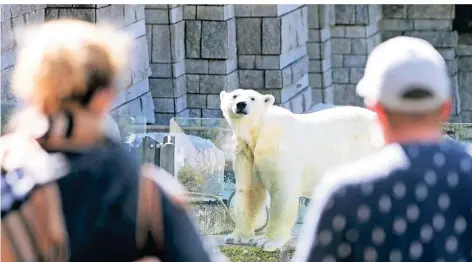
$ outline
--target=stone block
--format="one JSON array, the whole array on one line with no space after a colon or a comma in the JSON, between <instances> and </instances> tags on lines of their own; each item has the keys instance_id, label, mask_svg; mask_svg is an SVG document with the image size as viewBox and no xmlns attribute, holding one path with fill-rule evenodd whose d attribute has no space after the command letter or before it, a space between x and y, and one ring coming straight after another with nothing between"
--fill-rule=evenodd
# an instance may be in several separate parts
<instances>
[{"instance_id":1,"label":"stone block","mask_svg":"<svg viewBox=\"0 0 472 262\"><path fill-rule=\"evenodd\" d=\"M236 38L237 40L236 33L236 18L232 18L232 19L227 20L228 30L228 41L229 57L231 58L236 57L237 53L237 47Z\"/></svg>"},{"instance_id":2,"label":"stone block","mask_svg":"<svg viewBox=\"0 0 472 262\"><path fill-rule=\"evenodd\" d=\"M229 58L229 45L228 26L228 22L224 22L202 21L202 32L201 55L202 58L219 59L225 59Z\"/></svg>"},{"instance_id":3,"label":"stone block","mask_svg":"<svg viewBox=\"0 0 472 262\"><path fill-rule=\"evenodd\" d=\"M309 29L308 34L308 40L306 41L311 42L319 42L321 41L320 32L322 30L316 29Z\"/></svg>"},{"instance_id":4,"label":"stone block","mask_svg":"<svg viewBox=\"0 0 472 262\"><path fill-rule=\"evenodd\" d=\"M185 39L186 57L189 58L200 58L201 29L201 21L186 21L185 28Z\"/></svg>"},{"instance_id":5,"label":"stone block","mask_svg":"<svg viewBox=\"0 0 472 262\"><path fill-rule=\"evenodd\" d=\"M238 70L239 72L239 84L240 88L245 89L260 89L264 87L264 71L258 70Z\"/></svg>"},{"instance_id":6,"label":"stone block","mask_svg":"<svg viewBox=\"0 0 472 262\"><path fill-rule=\"evenodd\" d=\"M405 5L381 5L383 17L385 19L406 19L407 17L407 6Z\"/></svg>"},{"instance_id":7,"label":"stone block","mask_svg":"<svg viewBox=\"0 0 472 262\"><path fill-rule=\"evenodd\" d=\"M350 75L349 82L352 84L357 84L362 78L364 74L364 68L350 68Z\"/></svg>"},{"instance_id":8,"label":"stone block","mask_svg":"<svg viewBox=\"0 0 472 262\"><path fill-rule=\"evenodd\" d=\"M128 4L126 5L124 5L124 24L125 26L128 25L135 23L137 21L136 18L136 5Z\"/></svg>"},{"instance_id":9,"label":"stone block","mask_svg":"<svg viewBox=\"0 0 472 262\"><path fill-rule=\"evenodd\" d=\"M153 98L154 108L155 108L155 112L164 113L174 113L175 111L174 99L172 98Z\"/></svg>"},{"instance_id":10,"label":"stone block","mask_svg":"<svg viewBox=\"0 0 472 262\"><path fill-rule=\"evenodd\" d=\"M321 61L322 60L316 60L310 59L308 65L308 72L313 73L317 73L322 72Z\"/></svg>"},{"instance_id":11,"label":"stone block","mask_svg":"<svg viewBox=\"0 0 472 262\"><path fill-rule=\"evenodd\" d=\"M190 108L206 108L206 95L202 94L188 94L187 97L187 106Z\"/></svg>"},{"instance_id":12,"label":"stone block","mask_svg":"<svg viewBox=\"0 0 472 262\"><path fill-rule=\"evenodd\" d=\"M323 86L323 81L322 74L320 73L309 73L309 85L313 88L322 88Z\"/></svg>"},{"instance_id":13,"label":"stone block","mask_svg":"<svg viewBox=\"0 0 472 262\"><path fill-rule=\"evenodd\" d=\"M356 23L356 6L354 5L336 5L334 6L335 16L335 24L338 25L352 25Z\"/></svg>"},{"instance_id":14,"label":"stone block","mask_svg":"<svg viewBox=\"0 0 472 262\"><path fill-rule=\"evenodd\" d=\"M472 89L468 88L459 88L460 102L462 111L463 110L471 110L472 108ZM458 80L459 82L459 86L462 87L467 87L472 85L472 73L470 72L461 72L460 71Z\"/></svg>"},{"instance_id":15,"label":"stone block","mask_svg":"<svg viewBox=\"0 0 472 262\"><path fill-rule=\"evenodd\" d=\"M220 109L220 99L219 95L207 95L207 108L212 109Z\"/></svg>"},{"instance_id":16,"label":"stone block","mask_svg":"<svg viewBox=\"0 0 472 262\"><path fill-rule=\"evenodd\" d=\"M369 14L368 5L356 5L356 24L365 25L367 25L369 22Z\"/></svg>"},{"instance_id":17,"label":"stone block","mask_svg":"<svg viewBox=\"0 0 472 262\"><path fill-rule=\"evenodd\" d=\"M139 21L145 19L145 9L144 4L137 4L139 5L134 5L136 6L135 10L136 14L135 13L136 17L136 20Z\"/></svg>"},{"instance_id":18,"label":"stone block","mask_svg":"<svg viewBox=\"0 0 472 262\"><path fill-rule=\"evenodd\" d=\"M156 113L155 115L154 113L155 123L157 125L169 126L169 124L171 120L174 116L174 114L172 113Z\"/></svg>"},{"instance_id":19,"label":"stone block","mask_svg":"<svg viewBox=\"0 0 472 262\"><path fill-rule=\"evenodd\" d=\"M149 66L149 62L148 58L149 56L147 52L147 39L143 36L134 41L134 45L133 47L130 61L132 82L134 84L140 82L140 81L148 78L151 74L151 70Z\"/></svg>"},{"instance_id":20,"label":"stone block","mask_svg":"<svg viewBox=\"0 0 472 262\"><path fill-rule=\"evenodd\" d=\"M413 22L412 20L392 19L384 19L386 20L381 20L379 23L379 29L385 31L404 31L413 30L414 26Z\"/></svg>"},{"instance_id":21,"label":"stone block","mask_svg":"<svg viewBox=\"0 0 472 262\"><path fill-rule=\"evenodd\" d=\"M333 83L332 73L332 69L328 69L327 71L323 72L323 83L324 87L327 87L332 85Z\"/></svg>"},{"instance_id":22,"label":"stone block","mask_svg":"<svg viewBox=\"0 0 472 262\"><path fill-rule=\"evenodd\" d=\"M308 27L311 29L319 29L320 27L320 22L319 9L318 5L314 5L308 5Z\"/></svg>"},{"instance_id":23,"label":"stone block","mask_svg":"<svg viewBox=\"0 0 472 262\"><path fill-rule=\"evenodd\" d=\"M448 60L450 61L446 61L446 63L449 75L452 76L456 75L458 71L458 61L456 60Z\"/></svg>"},{"instance_id":24,"label":"stone block","mask_svg":"<svg viewBox=\"0 0 472 262\"><path fill-rule=\"evenodd\" d=\"M308 72L308 57L306 56L302 58L301 58L291 65L292 69L292 75L293 81L297 81L307 74Z\"/></svg>"},{"instance_id":25,"label":"stone block","mask_svg":"<svg viewBox=\"0 0 472 262\"><path fill-rule=\"evenodd\" d=\"M373 49L375 47L381 43L381 34L379 33L376 34L366 39L367 45L367 52L370 53Z\"/></svg>"},{"instance_id":26,"label":"stone block","mask_svg":"<svg viewBox=\"0 0 472 262\"><path fill-rule=\"evenodd\" d=\"M202 109L202 118L223 118L222 113L222 112L219 108L218 110L214 109Z\"/></svg>"},{"instance_id":27,"label":"stone block","mask_svg":"<svg viewBox=\"0 0 472 262\"><path fill-rule=\"evenodd\" d=\"M169 12L169 20L170 24L172 24L180 22L183 20L183 9L180 5L179 7L175 7L170 9Z\"/></svg>"},{"instance_id":28,"label":"stone block","mask_svg":"<svg viewBox=\"0 0 472 262\"><path fill-rule=\"evenodd\" d=\"M287 86L293 84L294 82L292 70L292 67L287 67L282 70L282 76L283 86Z\"/></svg>"},{"instance_id":29,"label":"stone block","mask_svg":"<svg viewBox=\"0 0 472 262\"><path fill-rule=\"evenodd\" d=\"M171 52L170 31L170 27L167 25L153 25L152 28L152 62L157 63L171 63Z\"/></svg>"},{"instance_id":30,"label":"stone block","mask_svg":"<svg viewBox=\"0 0 472 262\"><path fill-rule=\"evenodd\" d=\"M351 38L365 38L366 36L366 31L364 26L347 26L346 25L345 30L346 37Z\"/></svg>"},{"instance_id":31,"label":"stone block","mask_svg":"<svg viewBox=\"0 0 472 262\"><path fill-rule=\"evenodd\" d=\"M351 52L351 41L350 39L334 38L335 39L331 39L331 53L334 54L350 54Z\"/></svg>"},{"instance_id":32,"label":"stone block","mask_svg":"<svg viewBox=\"0 0 472 262\"><path fill-rule=\"evenodd\" d=\"M297 46L300 46L305 45L308 39L308 26L307 22L308 18L307 17L308 13L307 8L308 7L304 6L295 11L296 15L297 13L296 19L298 20L296 34Z\"/></svg>"},{"instance_id":33,"label":"stone block","mask_svg":"<svg viewBox=\"0 0 472 262\"><path fill-rule=\"evenodd\" d=\"M185 62L185 69L186 73L193 74L208 74L208 60L198 59L186 59Z\"/></svg>"},{"instance_id":34,"label":"stone block","mask_svg":"<svg viewBox=\"0 0 472 262\"><path fill-rule=\"evenodd\" d=\"M252 55L239 55L238 58L238 68L241 69L255 69L256 63L255 64L256 58L256 56Z\"/></svg>"},{"instance_id":35,"label":"stone block","mask_svg":"<svg viewBox=\"0 0 472 262\"><path fill-rule=\"evenodd\" d=\"M185 23L183 20L179 22L171 25L170 24L171 46L171 57L173 62L176 62L185 59L185 44L184 40L185 32Z\"/></svg>"},{"instance_id":36,"label":"stone block","mask_svg":"<svg viewBox=\"0 0 472 262\"><path fill-rule=\"evenodd\" d=\"M145 25L146 36L148 48L148 53L149 57L148 59L151 63L152 59L152 25Z\"/></svg>"},{"instance_id":37,"label":"stone block","mask_svg":"<svg viewBox=\"0 0 472 262\"><path fill-rule=\"evenodd\" d=\"M36 25L45 22L45 9L41 9L25 14L25 18L26 24L31 25Z\"/></svg>"},{"instance_id":38,"label":"stone block","mask_svg":"<svg viewBox=\"0 0 472 262\"><path fill-rule=\"evenodd\" d=\"M321 53L321 44L319 43L307 43L307 53L310 59L320 59L322 58Z\"/></svg>"},{"instance_id":39,"label":"stone block","mask_svg":"<svg viewBox=\"0 0 472 262\"><path fill-rule=\"evenodd\" d=\"M2 54L6 51L13 49L15 41L13 29L12 24L9 20L5 21L1 21L1 50Z\"/></svg>"},{"instance_id":40,"label":"stone block","mask_svg":"<svg viewBox=\"0 0 472 262\"><path fill-rule=\"evenodd\" d=\"M321 58L324 59L329 58L331 56L332 52L331 48L332 46L331 41L328 41L320 44L320 48Z\"/></svg>"},{"instance_id":41,"label":"stone block","mask_svg":"<svg viewBox=\"0 0 472 262\"><path fill-rule=\"evenodd\" d=\"M54 20L59 18L59 9L56 9L49 8L45 9L45 21L47 21Z\"/></svg>"},{"instance_id":42,"label":"stone block","mask_svg":"<svg viewBox=\"0 0 472 262\"><path fill-rule=\"evenodd\" d=\"M73 18L84 21L89 22L96 23L94 22L100 23L98 22L104 21L112 23L118 26L123 26L123 12L119 13L120 7L116 7L112 9L106 9L109 7L104 7L105 10L99 12L100 9L94 10L96 9L60 9L58 14L60 18ZM123 7L121 4L121 11ZM115 14L118 17L114 17Z\"/></svg>"},{"instance_id":43,"label":"stone block","mask_svg":"<svg viewBox=\"0 0 472 262\"><path fill-rule=\"evenodd\" d=\"M146 122L149 123L155 123L155 119L154 112L155 110L153 101L150 92L149 92L144 95L140 97L141 106L145 117L146 117Z\"/></svg>"},{"instance_id":44,"label":"stone block","mask_svg":"<svg viewBox=\"0 0 472 262\"><path fill-rule=\"evenodd\" d=\"M225 90L227 83L226 75L201 75L200 78L200 93L207 94L218 94L222 91Z\"/></svg>"},{"instance_id":45,"label":"stone block","mask_svg":"<svg viewBox=\"0 0 472 262\"><path fill-rule=\"evenodd\" d=\"M185 95L183 95L175 99L175 112L181 112L187 108L187 96Z\"/></svg>"},{"instance_id":46,"label":"stone block","mask_svg":"<svg viewBox=\"0 0 472 262\"><path fill-rule=\"evenodd\" d=\"M442 55L445 60L454 60L456 58L456 54L454 48L438 48L437 51Z\"/></svg>"},{"instance_id":47,"label":"stone block","mask_svg":"<svg viewBox=\"0 0 472 262\"><path fill-rule=\"evenodd\" d=\"M291 13L286 15L281 18L281 52L284 53L289 51L299 46L300 41L296 38L301 36L304 33L299 31L305 30L306 26L301 25L302 21L302 8Z\"/></svg>"},{"instance_id":48,"label":"stone block","mask_svg":"<svg viewBox=\"0 0 472 262\"><path fill-rule=\"evenodd\" d=\"M0 95L1 93L0 101L3 105L5 103L8 104L17 104L18 102L17 98L14 96L11 90L11 78L13 73L14 67L10 67L1 71L1 76Z\"/></svg>"},{"instance_id":49,"label":"stone block","mask_svg":"<svg viewBox=\"0 0 472 262\"><path fill-rule=\"evenodd\" d=\"M472 56L472 45L462 45L460 44L455 47L455 51L458 57L459 56Z\"/></svg>"},{"instance_id":50,"label":"stone block","mask_svg":"<svg viewBox=\"0 0 472 262\"><path fill-rule=\"evenodd\" d=\"M183 8L183 18L186 20L195 20L196 18L196 6L194 5L184 5Z\"/></svg>"},{"instance_id":51,"label":"stone block","mask_svg":"<svg viewBox=\"0 0 472 262\"><path fill-rule=\"evenodd\" d=\"M270 55L266 55L262 56L255 56L255 69L279 69L281 68L280 61L280 56Z\"/></svg>"},{"instance_id":52,"label":"stone block","mask_svg":"<svg viewBox=\"0 0 472 262\"><path fill-rule=\"evenodd\" d=\"M145 20L146 24L161 24L166 25L170 23L169 18L169 13L167 9L150 9L146 8L145 11Z\"/></svg>"},{"instance_id":53,"label":"stone block","mask_svg":"<svg viewBox=\"0 0 472 262\"><path fill-rule=\"evenodd\" d=\"M302 4L291 4L293 5L287 4L278 4L277 7L277 16L282 16L291 12L297 9L300 10L299 8L303 6Z\"/></svg>"},{"instance_id":54,"label":"stone block","mask_svg":"<svg viewBox=\"0 0 472 262\"><path fill-rule=\"evenodd\" d=\"M367 60L367 56L365 55L345 55L344 58L344 66L347 67L361 67L361 68L365 67L366 62Z\"/></svg>"},{"instance_id":55,"label":"stone block","mask_svg":"<svg viewBox=\"0 0 472 262\"><path fill-rule=\"evenodd\" d=\"M281 18L262 18L262 54L276 55L281 53Z\"/></svg>"},{"instance_id":56,"label":"stone block","mask_svg":"<svg viewBox=\"0 0 472 262\"><path fill-rule=\"evenodd\" d=\"M225 91L233 91L239 88L239 77L238 70L236 70L231 73L227 75L227 83Z\"/></svg>"},{"instance_id":57,"label":"stone block","mask_svg":"<svg viewBox=\"0 0 472 262\"><path fill-rule=\"evenodd\" d=\"M96 23L111 23L119 27L124 27L125 25L124 9L124 5L113 4L113 5L108 6L96 9L97 10L91 9L61 9L59 13L61 18L63 16L63 12L66 10L90 10L92 14L96 11ZM91 21L91 22L95 22L95 21Z\"/></svg>"},{"instance_id":58,"label":"stone block","mask_svg":"<svg viewBox=\"0 0 472 262\"><path fill-rule=\"evenodd\" d=\"M1 70L5 69L14 65L15 63L16 58L16 54L14 49L8 51L2 52L0 66L1 64Z\"/></svg>"},{"instance_id":59,"label":"stone block","mask_svg":"<svg viewBox=\"0 0 472 262\"><path fill-rule=\"evenodd\" d=\"M345 105L362 106L363 104L363 100L357 95L355 90L355 86L350 84L334 84L333 87L333 101L335 105Z\"/></svg>"},{"instance_id":60,"label":"stone block","mask_svg":"<svg viewBox=\"0 0 472 262\"><path fill-rule=\"evenodd\" d=\"M365 39L352 39L351 46L352 50L352 54L361 55L366 55L367 53L367 40Z\"/></svg>"},{"instance_id":61,"label":"stone block","mask_svg":"<svg viewBox=\"0 0 472 262\"><path fill-rule=\"evenodd\" d=\"M161 9L165 10L169 9L169 5L165 4L146 4L146 9Z\"/></svg>"},{"instance_id":62,"label":"stone block","mask_svg":"<svg viewBox=\"0 0 472 262\"><path fill-rule=\"evenodd\" d=\"M449 4L447 5L407 5L407 18L412 19L450 19L454 18L454 5Z\"/></svg>"},{"instance_id":63,"label":"stone block","mask_svg":"<svg viewBox=\"0 0 472 262\"><path fill-rule=\"evenodd\" d=\"M150 64L151 72L152 72L151 76L157 78L172 78L172 64L166 63L152 63Z\"/></svg>"},{"instance_id":64,"label":"stone block","mask_svg":"<svg viewBox=\"0 0 472 262\"><path fill-rule=\"evenodd\" d=\"M198 5L196 11L196 16L198 20L207 20L222 21L226 20L224 16L224 6L214 6L202 5Z\"/></svg>"},{"instance_id":65,"label":"stone block","mask_svg":"<svg viewBox=\"0 0 472 262\"><path fill-rule=\"evenodd\" d=\"M289 52L281 54L279 62L280 64L279 63L280 68L283 68L288 65L301 58L307 54L307 47L306 42L304 45L296 47L296 48L289 51Z\"/></svg>"},{"instance_id":66,"label":"stone block","mask_svg":"<svg viewBox=\"0 0 472 262\"><path fill-rule=\"evenodd\" d=\"M234 8L235 8L235 13L236 17L251 17L251 13L252 11L251 7L252 5L237 4Z\"/></svg>"},{"instance_id":67,"label":"stone block","mask_svg":"<svg viewBox=\"0 0 472 262\"><path fill-rule=\"evenodd\" d=\"M199 93L200 77L199 75L195 75L187 74L186 77L186 84L187 92L190 93Z\"/></svg>"},{"instance_id":68,"label":"stone block","mask_svg":"<svg viewBox=\"0 0 472 262\"><path fill-rule=\"evenodd\" d=\"M428 19L430 20L414 20L414 29L417 30L422 30L441 31L448 31L452 30L452 20L434 20Z\"/></svg>"},{"instance_id":69,"label":"stone block","mask_svg":"<svg viewBox=\"0 0 472 262\"><path fill-rule=\"evenodd\" d=\"M438 48L447 47L453 47L457 45L458 39L457 32L455 31L439 31L435 32L431 31L415 31L413 32L405 32L404 35L406 36L410 36L420 38L425 40L431 43L434 47Z\"/></svg>"},{"instance_id":70,"label":"stone block","mask_svg":"<svg viewBox=\"0 0 472 262\"><path fill-rule=\"evenodd\" d=\"M185 68L185 59L184 59L172 64L172 68L173 78L178 77L186 73Z\"/></svg>"},{"instance_id":71,"label":"stone block","mask_svg":"<svg viewBox=\"0 0 472 262\"><path fill-rule=\"evenodd\" d=\"M402 31L381 31L383 32L379 32L381 40L381 42L383 42L395 37L404 35Z\"/></svg>"},{"instance_id":72,"label":"stone block","mask_svg":"<svg viewBox=\"0 0 472 262\"><path fill-rule=\"evenodd\" d=\"M234 59L222 60L210 60L209 63L209 74L227 74L237 69L237 62L236 58L232 58Z\"/></svg>"},{"instance_id":73,"label":"stone block","mask_svg":"<svg viewBox=\"0 0 472 262\"><path fill-rule=\"evenodd\" d=\"M332 75L332 79L333 83L337 83L344 84L349 83L349 68L333 68L331 69Z\"/></svg>"},{"instance_id":74,"label":"stone block","mask_svg":"<svg viewBox=\"0 0 472 262\"><path fill-rule=\"evenodd\" d=\"M304 77L298 80L294 81L295 82L290 85L286 86L284 86L284 88L280 90L281 98L280 102L283 104L290 100L307 87L308 87L309 79L308 75L305 75Z\"/></svg>"},{"instance_id":75,"label":"stone block","mask_svg":"<svg viewBox=\"0 0 472 262\"><path fill-rule=\"evenodd\" d=\"M316 104L324 102L323 101L323 89L314 88L313 87L311 91L312 99L311 97L312 103L313 104L317 105Z\"/></svg>"},{"instance_id":76,"label":"stone block","mask_svg":"<svg viewBox=\"0 0 472 262\"><path fill-rule=\"evenodd\" d=\"M264 80L265 85L264 87L268 89L278 89L283 88L283 81L282 74L282 70L266 70L265 73L265 82Z\"/></svg>"},{"instance_id":77,"label":"stone block","mask_svg":"<svg viewBox=\"0 0 472 262\"><path fill-rule=\"evenodd\" d=\"M8 20L12 18L10 8L11 10L11 5L5 4L3 4L0 6L1 10L1 20L2 22L6 20Z\"/></svg>"},{"instance_id":78,"label":"stone block","mask_svg":"<svg viewBox=\"0 0 472 262\"><path fill-rule=\"evenodd\" d=\"M262 22L261 18L237 18L236 21L237 46L238 54L244 55L257 54L262 54Z\"/></svg>"}]
</instances>

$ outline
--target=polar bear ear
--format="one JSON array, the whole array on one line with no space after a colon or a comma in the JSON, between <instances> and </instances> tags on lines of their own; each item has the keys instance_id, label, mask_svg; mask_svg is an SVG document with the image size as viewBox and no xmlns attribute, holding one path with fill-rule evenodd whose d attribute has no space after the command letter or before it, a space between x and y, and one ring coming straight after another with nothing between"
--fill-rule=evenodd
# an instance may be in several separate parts
<instances>
[{"instance_id":1,"label":"polar bear ear","mask_svg":"<svg viewBox=\"0 0 472 262\"><path fill-rule=\"evenodd\" d=\"M264 95L264 102L265 102L267 106L272 106L275 102L275 97L272 95Z\"/></svg>"},{"instance_id":2,"label":"polar bear ear","mask_svg":"<svg viewBox=\"0 0 472 262\"><path fill-rule=\"evenodd\" d=\"M220 94L220 100L223 100L224 98L227 93L226 91L221 91Z\"/></svg>"}]
</instances>

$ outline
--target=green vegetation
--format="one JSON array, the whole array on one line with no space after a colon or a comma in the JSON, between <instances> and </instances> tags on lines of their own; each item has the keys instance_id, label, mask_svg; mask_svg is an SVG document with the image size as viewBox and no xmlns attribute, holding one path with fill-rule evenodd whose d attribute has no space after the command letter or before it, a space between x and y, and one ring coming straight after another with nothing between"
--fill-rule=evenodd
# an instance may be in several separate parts
<instances>
[{"instance_id":1,"label":"green vegetation","mask_svg":"<svg viewBox=\"0 0 472 262\"><path fill-rule=\"evenodd\" d=\"M178 179L188 191L193 192L200 192L202 191L203 183L205 182L205 178L202 172L200 172L190 167L186 166L183 166L178 172Z\"/></svg>"},{"instance_id":2,"label":"green vegetation","mask_svg":"<svg viewBox=\"0 0 472 262\"><path fill-rule=\"evenodd\" d=\"M221 252L229 258L231 262L254 262L258 261L265 262L275 262L280 261L280 252L266 252L259 248L247 246L224 246L220 248Z\"/></svg>"}]
</instances>

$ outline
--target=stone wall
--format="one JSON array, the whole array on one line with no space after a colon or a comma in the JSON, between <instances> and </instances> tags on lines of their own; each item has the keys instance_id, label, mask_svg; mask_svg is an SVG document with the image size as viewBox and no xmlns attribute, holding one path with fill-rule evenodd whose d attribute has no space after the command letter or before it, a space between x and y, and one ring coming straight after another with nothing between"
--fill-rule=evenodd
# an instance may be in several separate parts
<instances>
[{"instance_id":1,"label":"stone wall","mask_svg":"<svg viewBox=\"0 0 472 262\"><path fill-rule=\"evenodd\" d=\"M1 40L2 76L1 86L2 92L1 99L3 110L8 111L19 103L9 92L11 75L13 71L15 62L15 50L14 31L23 26L39 23L49 20L67 17L75 18L90 22L99 23L106 22L114 24L125 30L135 39L133 43L129 70L120 84L123 89L114 103L111 110L111 115L145 116L148 123L154 123L153 105L149 85L148 77L151 73L147 52L146 30L144 18L144 5L84 5L2 5ZM2 121L6 121L9 112L2 112Z\"/></svg>"},{"instance_id":2,"label":"stone wall","mask_svg":"<svg viewBox=\"0 0 472 262\"><path fill-rule=\"evenodd\" d=\"M441 53L447 61L455 98L453 117L452 121L472 121L472 35L458 35L452 25L455 14L455 5L273 5L59 5L2 5L2 90L7 90L14 63L14 43L11 37L12 30L19 25L63 17L74 17L92 22L111 21L128 30L136 38L131 70L123 84L128 87L117 100L112 112L116 114L145 115L150 123L167 124L172 117L221 117L218 94L223 90L252 89L275 96L277 103L295 112L308 112L314 104L323 103L362 105L361 99L355 95L355 86L363 74L368 53L382 41L401 35L420 37L432 43ZM8 92L3 92L2 104L16 104Z\"/></svg>"}]
</instances>

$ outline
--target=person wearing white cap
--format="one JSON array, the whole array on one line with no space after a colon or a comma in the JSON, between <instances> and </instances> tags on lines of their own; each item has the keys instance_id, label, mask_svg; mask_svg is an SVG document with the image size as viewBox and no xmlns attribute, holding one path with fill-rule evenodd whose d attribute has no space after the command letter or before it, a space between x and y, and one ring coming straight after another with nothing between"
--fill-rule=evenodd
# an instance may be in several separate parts
<instances>
[{"instance_id":1,"label":"person wearing white cap","mask_svg":"<svg viewBox=\"0 0 472 262\"><path fill-rule=\"evenodd\" d=\"M409 37L395 37L378 45L369 56L363 77L357 86L357 92L364 100L366 107L376 112L386 145L380 152L331 171L314 191L297 246L294 261L472 261L472 200L469 196L472 188L472 149L443 138L441 123L448 120L452 106L449 78L445 61L432 45L421 39Z\"/></svg>"}]
</instances>

